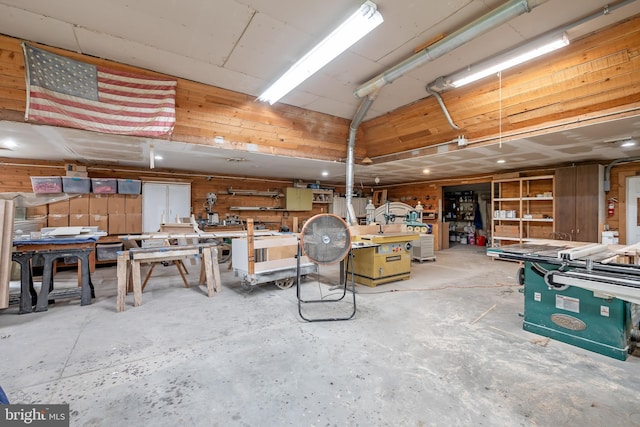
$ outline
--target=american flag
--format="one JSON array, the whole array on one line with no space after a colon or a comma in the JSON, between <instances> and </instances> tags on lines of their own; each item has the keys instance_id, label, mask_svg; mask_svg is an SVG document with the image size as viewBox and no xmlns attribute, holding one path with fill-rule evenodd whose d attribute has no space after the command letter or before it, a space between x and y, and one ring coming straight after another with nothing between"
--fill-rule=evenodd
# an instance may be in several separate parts
<instances>
[{"instance_id":1,"label":"american flag","mask_svg":"<svg viewBox=\"0 0 640 427\"><path fill-rule=\"evenodd\" d=\"M26 120L41 123L82 129L106 133L141 136L159 136L171 133L175 122L175 105L176 81L114 70L73 60L23 43L26 68L27 96Z\"/></svg>"}]
</instances>

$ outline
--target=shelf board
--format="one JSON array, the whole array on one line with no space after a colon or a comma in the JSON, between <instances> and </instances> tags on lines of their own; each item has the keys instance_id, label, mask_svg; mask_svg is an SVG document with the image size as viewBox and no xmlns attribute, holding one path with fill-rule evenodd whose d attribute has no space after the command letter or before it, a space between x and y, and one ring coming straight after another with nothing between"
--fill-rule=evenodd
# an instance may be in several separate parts
<instances>
[{"instance_id":1,"label":"shelf board","mask_svg":"<svg viewBox=\"0 0 640 427\"><path fill-rule=\"evenodd\" d=\"M227 190L227 194L235 196L258 196L271 197L276 198L283 197L285 196L281 192L276 190L272 191L245 190L238 189L234 190L231 186Z\"/></svg>"},{"instance_id":2,"label":"shelf board","mask_svg":"<svg viewBox=\"0 0 640 427\"><path fill-rule=\"evenodd\" d=\"M278 207L253 207L235 206L231 206L230 205L229 210L242 211L285 211L286 209Z\"/></svg>"},{"instance_id":3,"label":"shelf board","mask_svg":"<svg viewBox=\"0 0 640 427\"><path fill-rule=\"evenodd\" d=\"M523 197L522 200L525 201L533 201L537 200L542 201L552 201L553 199L553 197Z\"/></svg>"},{"instance_id":4,"label":"shelf board","mask_svg":"<svg viewBox=\"0 0 640 427\"><path fill-rule=\"evenodd\" d=\"M493 239L496 240L502 240L515 241L519 241L522 239L518 237L506 237L494 236Z\"/></svg>"},{"instance_id":5,"label":"shelf board","mask_svg":"<svg viewBox=\"0 0 640 427\"><path fill-rule=\"evenodd\" d=\"M494 202L507 201L520 201L521 199L517 197L513 197L515 198L493 198Z\"/></svg>"},{"instance_id":6,"label":"shelf board","mask_svg":"<svg viewBox=\"0 0 640 427\"><path fill-rule=\"evenodd\" d=\"M553 218L493 218L493 221L497 222L500 221L514 221L533 222L547 222L551 223L553 222Z\"/></svg>"}]
</instances>

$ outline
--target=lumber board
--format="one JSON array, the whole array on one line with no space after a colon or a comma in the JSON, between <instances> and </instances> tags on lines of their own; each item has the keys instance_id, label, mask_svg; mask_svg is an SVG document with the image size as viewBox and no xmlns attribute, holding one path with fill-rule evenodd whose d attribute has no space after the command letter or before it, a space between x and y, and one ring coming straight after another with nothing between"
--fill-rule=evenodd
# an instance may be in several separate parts
<instances>
[{"instance_id":1,"label":"lumber board","mask_svg":"<svg viewBox=\"0 0 640 427\"><path fill-rule=\"evenodd\" d=\"M14 207L14 200L0 200L0 289L0 310L9 307L9 297L12 261L13 231Z\"/></svg>"}]
</instances>

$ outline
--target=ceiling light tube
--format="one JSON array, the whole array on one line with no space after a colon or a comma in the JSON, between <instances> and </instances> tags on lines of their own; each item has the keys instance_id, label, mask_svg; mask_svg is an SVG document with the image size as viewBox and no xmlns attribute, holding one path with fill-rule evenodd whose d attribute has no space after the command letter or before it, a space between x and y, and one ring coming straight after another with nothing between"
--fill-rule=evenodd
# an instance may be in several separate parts
<instances>
[{"instance_id":1,"label":"ceiling light tube","mask_svg":"<svg viewBox=\"0 0 640 427\"><path fill-rule=\"evenodd\" d=\"M519 46L512 50L502 53L497 56L474 65L470 65L467 69L460 71L446 77L441 77L429 88L439 91L450 88L457 88L525 62L556 50L569 44L569 40L565 32L555 32Z\"/></svg>"},{"instance_id":2,"label":"ceiling light tube","mask_svg":"<svg viewBox=\"0 0 640 427\"><path fill-rule=\"evenodd\" d=\"M377 10L377 6L371 1L366 1L359 9L330 34L300 59L292 67L264 92L257 99L261 101L266 102L272 105L301 83L351 46L383 22L383 18Z\"/></svg>"}]
</instances>

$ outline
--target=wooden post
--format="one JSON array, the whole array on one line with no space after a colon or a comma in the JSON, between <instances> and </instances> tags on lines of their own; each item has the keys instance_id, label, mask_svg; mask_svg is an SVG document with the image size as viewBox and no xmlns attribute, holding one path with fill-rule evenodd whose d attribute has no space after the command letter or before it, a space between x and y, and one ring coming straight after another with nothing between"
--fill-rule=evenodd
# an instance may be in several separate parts
<instances>
[{"instance_id":1,"label":"wooden post","mask_svg":"<svg viewBox=\"0 0 640 427\"><path fill-rule=\"evenodd\" d=\"M12 261L13 233L14 211L14 200L0 200L0 309L9 307L9 297Z\"/></svg>"},{"instance_id":2,"label":"wooden post","mask_svg":"<svg viewBox=\"0 0 640 427\"><path fill-rule=\"evenodd\" d=\"M253 219L247 219L247 242L248 264L248 274L252 276L255 274L255 261L254 238L254 226Z\"/></svg>"},{"instance_id":3,"label":"wooden post","mask_svg":"<svg viewBox=\"0 0 640 427\"><path fill-rule=\"evenodd\" d=\"M203 249L203 266L205 273L208 292L208 296L211 297L217 292L221 291L219 266L217 260L217 248L213 247L207 247Z\"/></svg>"},{"instance_id":4,"label":"wooden post","mask_svg":"<svg viewBox=\"0 0 640 427\"><path fill-rule=\"evenodd\" d=\"M133 280L134 305L135 307L142 305L142 287L141 280L140 261L135 259L130 261L132 270Z\"/></svg>"},{"instance_id":5,"label":"wooden post","mask_svg":"<svg viewBox=\"0 0 640 427\"><path fill-rule=\"evenodd\" d=\"M124 311L125 307L125 300L127 288L128 274L129 255L128 251L123 251L118 254L117 261L117 300L116 311L120 312Z\"/></svg>"},{"instance_id":6,"label":"wooden post","mask_svg":"<svg viewBox=\"0 0 640 427\"><path fill-rule=\"evenodd\" d=\"M214 290L219 293L222 289L221 284L221 279L219 265L217 260L218 258L218 247L211 247L211 253L212 265L214 280Z\"/></svg>"}]
</instances>

